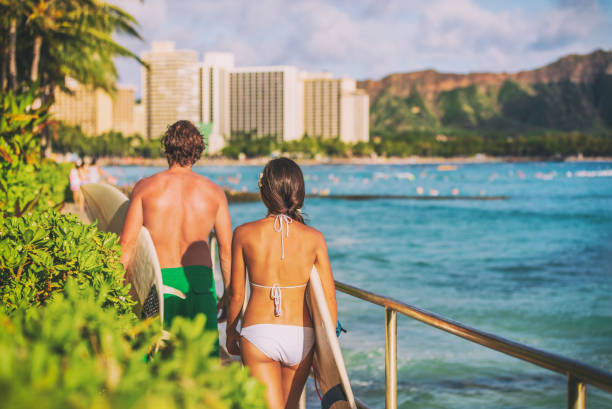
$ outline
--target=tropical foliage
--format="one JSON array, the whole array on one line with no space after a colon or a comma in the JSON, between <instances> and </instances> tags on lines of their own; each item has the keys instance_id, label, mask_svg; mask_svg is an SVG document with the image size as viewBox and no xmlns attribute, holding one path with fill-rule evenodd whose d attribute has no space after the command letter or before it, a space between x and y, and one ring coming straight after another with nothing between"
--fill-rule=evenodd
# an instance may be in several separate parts
<instances>
[{"instance_id":1,"label":"tropical foliage","mask_svg":"<svg viewBox=\"0 0 612 409\"><path fill-rule=\"evenodd\" d=\"M450 130L448 134L437 134L432 132L414 131L407 131L396 134L388 134L383 137L376 137L370 145L378 155L402 157L414 155L421 156L438 156L442 157L465 156L470 156L481 153L492 156L505 156L561 159L569 156L581 154L592 157L597 156L612 156L612 135L600 134L589 134L581 132L545 131L541 133L532 133L520 134L514 137L490 136L476 132L463 130Z\"/></svg>"},{"instance_id":2,"label":"tropical foliage","mask_svg":"<svg viewBox=\"0 0 612 409\"><path fill-rule=\"evenodd\" d=\"M113 38L114 34L119 33L140 38L136 30L136 20L120 8L107 2L95 0L0 0L0 91L20 92L24 90L39 90L39 98L37 103L48 106L52 104L57 87L70 93L66 86L66 79L71 78L81 83L113 92L117 78L117 72L113 59L117 56L126 56L139 60L137 56L117 43ZM49 134L46 129L36 136L41 139L44 156Z\"/></svg>"},{"instance_id":3,"label":"tropical foliage","mask_svg":"<svg viewBox=\"0 0 612 409\"><path fill-rule=\"evenodd\" d=\"M180 318L175 319L170 329L170 338L163 341L159 320L139 321L131 314L125 314L106 303L111 296L105 286L96 291L91 288L81 289L77 282L69 279L64 293L57 295L41 308L19 309L8 312L0 312L0 348L3 352L0 367L0 383L3 399L2 406L7 408L38 407L49 409L70 408L209 408L213 409L264 408L263 387L236 363L222 368L218 359L210 358L215 335L203 332L204 316L200 316L193 321ZM161 349L153 355L153 347Z\"/></svg>"},{"instance_id":4,"label":"tropical foliage","mask_svg":"<svg viewBox=\"0 0 612 409\"><path fill-rule=\"evenodd\" d=\"M299 157L313 158L321 156L347 156L351 154L350 145L343 142L338 138L330 138L310 137L306 135L302 138L298 140L288 141L284 142L278 141L276 137L270 136L263 136L259 137L252 133L245 133L231 138L221 152L222 155L231 158L238 158L242 154L249 158L254 157L269 156L274 154L287 153Z\"/></svg>"},{"instance_id":5,"label":"tropical foliage","mask_svg":"<svg viewBox=\"0 0 612 409\"><path fill-rule=\"evenodd\" d=\"M112 37L116 32L140 38L136 30L136 20L120 8L107 2L94 0L0 0L0 26L1 40L2 90L9 88L15 90L22 84L30 85L39 82L47 96L51 96L49 87L63 86L67 76L85 84L112 90L117 77L117 72L112 59L118 55L138 58L135 54L119 45Z\"/></svg>"},{"instance_id":6,"label":"tropical foliage","mask_svg":"<svg viewBox=\"0 0 612 409\"><path fill-rule=\"evenodd\" d=\"M80 223L76 215L63 215L51 210L20 217L4 218L0 228L0 299L5 309L9 310L44 304L52 294L63 289L67 279L73 276L80 287L91 287L97 291L105 290L107 304L112 304L122 313L130 311L133 304L124 285L124 267L119 263L120 249L116 235L99 231L96 226Z\"/></svg>"},{"instance_id":7,"label":"tropical foliage","mask_svg":"<svg viewBox=\"0 0 612 409\"><path fill-rule=\"evenodd\" d=\"M49 124L47 107L39 105L39 93L36 88L19 93L8 91L0 95L0 215L20 215L36 209L40 210L60 206L64 201L66 190L68 186L68 177L70 166L40 160L40 134Z\"/></svg>"}]
</instances>

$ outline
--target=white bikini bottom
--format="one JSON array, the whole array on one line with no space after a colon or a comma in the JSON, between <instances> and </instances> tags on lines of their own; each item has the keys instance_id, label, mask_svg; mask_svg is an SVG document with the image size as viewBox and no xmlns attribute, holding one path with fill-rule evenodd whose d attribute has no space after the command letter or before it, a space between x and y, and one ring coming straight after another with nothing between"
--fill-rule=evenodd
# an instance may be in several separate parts
<instances>
[{"instance_id":1,"label":"white bikini bottom","mask_svg":"<svg viewBox=\"0 0 612 409\"><path fill-rule=\"evenodd\" d=\"M311 350L315 341L314 328L291 325L267 324L257 324L242 328L240 335L258 348L263 353L272 360L277 361L287 366L294 366L300 363L308 354Z\"/></svg>"}]
</instances>

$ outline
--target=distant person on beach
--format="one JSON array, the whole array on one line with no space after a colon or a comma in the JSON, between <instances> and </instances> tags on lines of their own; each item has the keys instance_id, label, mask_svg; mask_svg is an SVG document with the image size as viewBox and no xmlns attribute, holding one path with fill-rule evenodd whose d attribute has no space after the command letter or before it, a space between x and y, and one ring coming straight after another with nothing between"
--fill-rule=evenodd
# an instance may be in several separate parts
<instances>
[{"instance_id":1,"label":"distant person on beach","mask_svg":"<svg viewBox=\"0 0 612 409\"><path fill-rule=\"evenodd\" d=\"M116 183L117 179L105 171L97 165L97 158L93 157L89 166L89 183L100 183L101 181L105 181L112 184Z\"/></svg>"},{"instance_id":2,"label":"distant person on beach","mask_svg":"<svg viewBox=\"0 0 612 409\"><path fill-rule=\"evenodd\" d=\"M70 186L72 193L73 197L73 201L79 208L82 212L84 209L84 199L80 190L80 187L82 183L80 175L82 167L82 163L80 159L74 162L74 166L71 170L69 174L69 178Z\"/></svg>"},{"instance_id":3,"label":"distant person on beach","mask_svg":"<svg viewBox=\"0 0 612 409\"><path fill-rule=\"evenodd\" d=\"M232 245L232 273L227 331L227 350L233 355L241 354L244 364L248 366L252 375L267 385L266 400L270 408L296 408L312 363L315 343L313 325L306 303L307 286L313 265L318 269L333 322L337 315L334 283L325 240L319 231L305 225L301 210L305 197L304 178L299 167L292 159L278 158L269 162L264 169L259 185L261 198L267 208L267 214L264 218L242 225L235 230ZM245 295L245 278L247 270L251 293L243 319L241 331L236 330Z\"/></svg>"},{"instance_id":4,"label":"distant person on beach","mask_svg":"<svg viewBox=\"0 0 612 409\"><path fill-rule=\"evenodd\" d=\"M228 205L224 191L210 180L192 171L192 166L200 157L205 147L203 137L195 126L189 121L181 120L168 127L162 141L169 168L139 181L134 187L124 227L120 239L123 253L120 260L127 269L141 226L145 226L150 233L158 255L164 284L187 294L185 300L173 294L164 294L164 319L168 325L175 316L194 317L201 312L206 315L206 329L217 331L217 311L222 309L220 320L224 319L225 310L217 299L208 240L213 227L218 238L221 267L225 287L229 286L231 259L230 255L232 230ZM127 281L131 281L128 273Z\"/></svg>"},{"instance_id":5,"label":"distant person on beach","mask_svg":"<svg viewBox=\"0 0 612 409\"><path fill-rule=\"evenodd\" d=\"M81 158L80 160L79 158L80 165L78 168L79 176L81 185L85 185L89 183L89 168L86 161L85 162L85 158Z\"/></svg>"}]
</instances>

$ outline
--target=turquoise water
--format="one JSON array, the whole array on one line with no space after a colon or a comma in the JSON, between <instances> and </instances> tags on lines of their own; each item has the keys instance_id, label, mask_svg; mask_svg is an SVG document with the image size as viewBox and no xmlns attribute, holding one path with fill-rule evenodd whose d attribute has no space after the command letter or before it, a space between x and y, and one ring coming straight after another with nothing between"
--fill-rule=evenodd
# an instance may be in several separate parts
<instances>
[{"instance_id":1,"label":"turquoise water","mask_svg":"<svg viewBox=\"0 0 612 409\"><path fill-rule=\"evenodd\" d=\"M325 233L334 274L338 280L394 298L512 340L586 362L612 372L612 176L608 176L612 163L522 163L460 165L456 171L439 171L435 165L303 166L308 192L329 189L330 193L398 194L415 195L420 186L426 196L434 188L441 195L451 195L455 187L460 195L508 195L508 201L435 201L391 200L347 201L327 199L307 199L304 210L313 226ZM400 408L560 408L566 406L566 378L453 336L404 317L398 317L398 399ZM348 332L342 335L341 342L356 395L374 408L384 408L384 309L338 294L340 317ZM199 167L196 171L236 190L256 191L259 167ZM262 203L232 205L230 209L234 226L266 215ZM125 184L160 169L138 167L107 168ZM587 393L588 408L612 408L612 396L589 386ZM308 407L316 407L316 398L310 398Z\"/></svg>"}]
</instances>

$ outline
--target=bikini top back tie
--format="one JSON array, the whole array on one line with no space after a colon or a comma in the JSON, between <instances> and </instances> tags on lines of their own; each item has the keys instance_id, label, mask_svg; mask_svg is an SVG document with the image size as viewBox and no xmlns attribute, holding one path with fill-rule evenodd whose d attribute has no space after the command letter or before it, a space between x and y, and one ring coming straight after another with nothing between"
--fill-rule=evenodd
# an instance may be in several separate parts
<instances>
[{"instance_id":1,"label":"bikini top back tie","mask_svg":"<svg viewBox=\"0 0 612 409\"><path fill-rule=\"evenodd\" d=\"M275 232L281 232L281 249L282 251L281 256L281 260L284 260L284 242L283 229L287 237L289 236L289 225L293 222L292 218L287 215L283 214L279 214L275 216L273 228ZM284 230L284 225L286 227ZM285 223L283 226L283 222Z\"/></svg>"},{"instance_id":2,"label":"bikini top back tie","mask_svg":"<svg viewBox=\"0 0 612 409\"><path fill-rule=\"evenodd\" d=\"M275 317L279 317L282 312L282 294L281 289L286 289L306 287L307 283L302 285L290 286L279 286L276 282L271 286L267 286L261 285L251 282L254 287L265 288L270 288L270 296L274 301L274 313ZM273 227L274 231L281 233L281 260L284 260L284 237L283 233L285 233L288 238L289 234L289 225L293 222L292 218L284 214L279 214L275 216Z\"/></svg>"}]
</instances>

